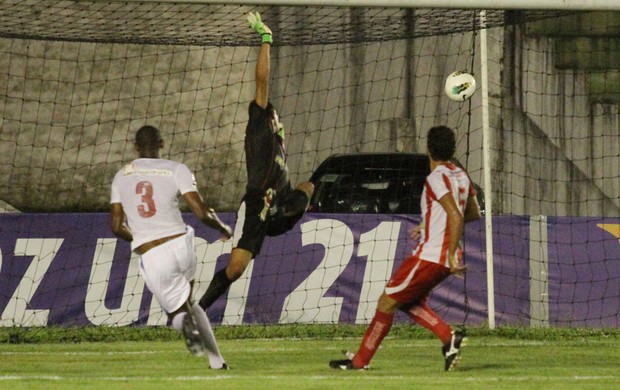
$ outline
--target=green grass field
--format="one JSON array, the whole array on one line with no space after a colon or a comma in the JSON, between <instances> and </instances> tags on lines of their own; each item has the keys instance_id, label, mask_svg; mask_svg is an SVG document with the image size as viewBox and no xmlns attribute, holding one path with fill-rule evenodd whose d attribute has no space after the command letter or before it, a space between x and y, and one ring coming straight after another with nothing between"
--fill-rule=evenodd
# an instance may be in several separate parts
<instances>
[{"instance_id":1,"label":"green grass field","mask_svg":"<svg viewBox=\"0 0 620 390\"><path fill-rule=\"evenodd\" d=\"M620 389L620 339L616 330L604 332L531 332L524 334L517 332L470 332L467 345L463 349L461 363L454 372L444 372L439 342L425 333L394 332L394 336L386 339L371 364L371 370L350 372L329 369L329 359L340 358L342 348L357 349L360 340L357 334L353 337L251 338L233 338L219 332L221 350L231 368L227 371L209 370L206 358L195 358L188 353L181 339L171 335L169 340L129 341L3 343L0 352L0 389L7 389L236 389L535 389Z\"/></svg>"}]
</instances>

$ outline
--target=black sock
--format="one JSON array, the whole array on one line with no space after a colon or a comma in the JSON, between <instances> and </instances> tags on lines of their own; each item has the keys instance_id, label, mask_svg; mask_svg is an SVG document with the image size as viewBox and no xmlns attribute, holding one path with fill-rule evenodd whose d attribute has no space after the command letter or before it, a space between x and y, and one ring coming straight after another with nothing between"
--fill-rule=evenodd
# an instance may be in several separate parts
<instances>
[{"instance_id":1,"label":"black sock","mask_svg":"<svg viewBox=\"0 0 620 390\"><path fill-rule=\"evenodd\" d=\"M211 306L228 288L232 283L233 281L230 280L226 274L226 269L222 269L215 274L206 292L201 298L199 302L200 307L205 310Z\"/></svg>"}]
</instances>

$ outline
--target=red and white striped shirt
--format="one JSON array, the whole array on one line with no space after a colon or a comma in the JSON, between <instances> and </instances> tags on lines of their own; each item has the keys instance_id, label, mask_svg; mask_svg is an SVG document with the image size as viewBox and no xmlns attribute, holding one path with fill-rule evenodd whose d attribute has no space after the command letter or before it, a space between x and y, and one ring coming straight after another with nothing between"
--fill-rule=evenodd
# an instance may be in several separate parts
<instances>
[{"instance_id":1,"label":"red and white striped shirt","mask_svg":"<svg viewBox=\"0 0 620 390\"><path fill-rule=\"evenodd\" d=\"M449 163L436 167L426 179L421 201L422 225L420 240L413 254L423 260L441 264L449 268L447 256L449 247L449 234L447 213L438 201L447 194L452 195L459 210L464 214L468 196L475 196L475 190L467 173L456 165ZM459 260L462 255L460 246L457 251Z\"/></svg>"}]
</instances>

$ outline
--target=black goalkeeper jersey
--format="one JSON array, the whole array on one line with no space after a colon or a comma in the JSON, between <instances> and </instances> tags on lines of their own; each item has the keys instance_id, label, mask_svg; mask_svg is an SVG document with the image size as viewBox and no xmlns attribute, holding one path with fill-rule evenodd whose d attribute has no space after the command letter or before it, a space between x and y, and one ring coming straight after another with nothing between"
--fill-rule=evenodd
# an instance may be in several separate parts
<instances>
[{"instance_id":1,"label":"black goalkeeper jersey","mask_svg":"<svg viewBox=\"0 0 620 390\"><path fill-rule=\"evenodd\" d=\"M286 159L284 141L277 133L277 129L273 128L271 117L272 106L269 102L264 110L253 101L249 106L249 120L246 128L245 145L247 177L248 181L246 191L257 190L263 192L270 188L275 189L277 195L283 195L290 190L290 184Z\"/></svg>"}]
</instances>

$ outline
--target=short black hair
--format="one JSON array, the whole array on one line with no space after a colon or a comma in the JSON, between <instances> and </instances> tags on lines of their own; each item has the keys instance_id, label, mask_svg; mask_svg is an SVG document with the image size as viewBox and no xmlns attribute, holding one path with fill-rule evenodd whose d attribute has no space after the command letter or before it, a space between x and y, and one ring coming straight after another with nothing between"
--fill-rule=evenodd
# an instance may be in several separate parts
<instances>
[{"instance_id":1,"label":"short black hair","mask_svg":"<svg viewBox=\"0 0 620 390\"><path fill-rule=\"evenodd\" d=\"M141 150L146 150L151 151L158 150L162 139L159 129L149 125L145 125L140 128L136 133L135 142L136 146Z\"/></svg>"},{"instance_id":2,"label":"short black hair","mask_svg":"<svg viewBox=\"0 0 620 390\"><path fill-rule=\"evenodd\" d=\"M435 126L429 129L427 136L427 146L429 153L433 159L440 161L448 161L452 159L455 153L456 147L456 134L451 128L442 125L440 126Z\"/></svg>"}]
</instances>

